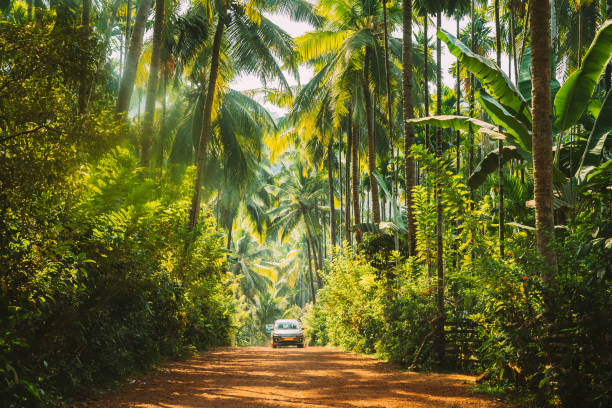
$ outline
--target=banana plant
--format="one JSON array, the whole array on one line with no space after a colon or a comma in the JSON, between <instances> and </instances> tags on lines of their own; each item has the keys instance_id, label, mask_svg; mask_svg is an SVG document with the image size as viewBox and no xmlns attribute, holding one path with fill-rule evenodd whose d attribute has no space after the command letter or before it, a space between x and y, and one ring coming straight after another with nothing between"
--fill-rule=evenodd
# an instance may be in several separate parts
<instances>
[{"instance_id":1,"label":"banana plant","mask_svg":"<svg viewBox=\"0 0 612 408\"><path fill-rule=\"evenodd\" d=\"M413 124L427 124L449 129L484 133L495 138L504 138L508 144L502 153L503 163L518 156L531 164L531 124L530 103L499 67L491 61L470 51L468 47L452 35L444 30L439 30L438 36L465 68L471 72L483 87L476 96L479 103L491 118L492 123L461 116L436 116L407 120ZM598 81L612 53L612 20L607 20L601 27L584 57L582 66L569 77L556 93L554 101L553 120L556 132L561 132L578 123L584 112L591 103L591 99ZM577 184L583 182L588 174L599 164L603 148L612 129L612 99L609 91L600 108L592 110L597 116L592 130L588 138L581 162L573 175ZM480 186L489 175L497 169L499 152L494 150L482 160L468 180L468 184L473 188ZM558 184L563 183L565 178L559 169L555 169L555 177ZM505 132L497 132L497 126L503 127Z\"/></svg>"}]
</instances>

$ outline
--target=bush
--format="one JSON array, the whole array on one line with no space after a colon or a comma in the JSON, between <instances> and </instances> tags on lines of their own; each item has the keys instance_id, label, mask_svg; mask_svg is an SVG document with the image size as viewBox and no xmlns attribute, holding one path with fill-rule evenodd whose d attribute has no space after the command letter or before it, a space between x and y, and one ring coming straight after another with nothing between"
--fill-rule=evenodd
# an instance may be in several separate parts
<instances>
[{"instance_id":1,"label":"bush","mask_svg":"<svg viewBox=\"0 0 612 408\"><path fill-rule=\"evenodd\" d=\"M230 320L233 308L232 296L226 284L228 280L221 236L211 216L205 213L194 235L185 229L188 211L189 175L179 185L159 183L137 166L137 162L127 150L117 149L74 180L74 189L69 192L59 190L53 201L44 193L31 197L31 212L24 218L11 217L12 208L6 209L0 221L5 232L0 250L1 258L9 260L2 275L0 363L0 392L9 407L50 406L69 396L110 384L131 372L148 368L161 359L179 357L195 347L199 349L229 344L231 337ZM185 240L193 240L186 253Z\"/></svg>"}]
</instances>

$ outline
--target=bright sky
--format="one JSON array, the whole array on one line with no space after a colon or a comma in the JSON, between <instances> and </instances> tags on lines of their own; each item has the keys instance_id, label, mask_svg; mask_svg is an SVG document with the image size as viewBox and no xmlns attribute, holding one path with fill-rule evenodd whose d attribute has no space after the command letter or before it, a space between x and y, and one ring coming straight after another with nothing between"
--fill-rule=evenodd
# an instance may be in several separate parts
<instances>
[{"instance_id":1,"label":"bright sky","mask_svg":"<svg viewBox=\"0 0 612 408\"><path fill-rule=\"evenodd\" d=\"M298 37L313 29L311 25L307 23L296 22L285 16L273 15L267 17L293 37ZM238 77L232 82L231 87L236 90L244 90L259 89L263 86L257 77L244 75ZM442 42L442 67L443 81L447 86L454 87L454 82L453 78L448 71L455 59L448 51L447 47ZM313 77L313 70L308 67L300 67L299 71L301 84L305 84ZM456 22L443 16L442 21L442 27L453 34L456 34ZM272 112L279 114L285 113L285 111L273 105L265 103L265 106ZM435 18L430 23L430 29L432 40L435 33ZM507 57L502 56L502 66L505 71L507 69L508 61ZM460 23L460 28L462 29L468 24L468 19L464 18ZM289 75L286 75L290 85L296 85L296 81ZM397 37L401 36L401 32L397 31L392 34Z\"/></svg>"}]
</instances>

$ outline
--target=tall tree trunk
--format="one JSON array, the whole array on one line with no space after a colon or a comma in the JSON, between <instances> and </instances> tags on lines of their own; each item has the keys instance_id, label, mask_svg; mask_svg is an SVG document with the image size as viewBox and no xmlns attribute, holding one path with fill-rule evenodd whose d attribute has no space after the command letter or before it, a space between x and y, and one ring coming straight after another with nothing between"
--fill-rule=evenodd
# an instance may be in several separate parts
<instances>
[{"instance_id":1,"label":"tall tree trunk","mask_svg":"<svg viewBox=\"0 0 612 408\"><path fill-rule=\"evenodd\" d=\"M502 155L503 149L503 142L500 138L498 141L498 170L499 210L499 247L500 257L504 258L504 231L505 227L504 216L504 198L503 159ZM501 68L501 32L500 19L499 0L495 0L495 21L496 43L496 55L497 65ZM501 132L501 127L499 129Z\"/></svg>"},{"instance_id":2,"label":"tall tree trunk","mask_svg":"<svg viewBox=\"0 0 612 408\"><path fill-rule=\"evenodd\" d=\"M415 140L413 125L405 121L414 117L412 73L412 0L404 0L403 7L403 33L402 56L402 86L404 129L404 158L405 192L405 203L407 214L408 244L408 255L412 256L416 255L416 227L414 217L412 191L416 183L415 176L415 165L414 160L410 155L410 150L413 145Z\"/></svg>"},{"instance_id":3,"label":"tall tree trunk","mask_svg":"<svg viewBox=\"0 0 612 408\"><path fill-rule=\"evenodd\" d=\"M163 168L164 160L164 147L166 146L167 128L167 90L168 74L167 69L163 66L163 62L167 56L162 57L160 62L162 65L162 76L161 93L162 109L160 122L160 126L159 137L157 142L158 146L157 151L157 158L156 160L161 172Z\"/></svg>"},{"instance_id":4,"label":"tall tree trunk","mask_svg":"<svg viewBox=\"0 0 612 408\"><path fill-rule=\"evenodd\" d=\"M343 244L343 190L343 186L342 161L342 133L340 130L339 134L338 153L338 176L339 194L339 198L340 204L338 214L339 214L338 229L338 244L341 248Z\"/></svg>"},{"instance_id":5,"label":"tall tree trunk","mask_svg":"<svg viewBox=\"0 0 612 408\"><path fill-rule=\"evenodd\" d=\"M358 150L360 141L359 134L354 124L351 120L353 138L352 147L352 188L354 223L357 224L361 223L360 206L359 199L360 197L359 192L360 182L359 165L360 163ZM355 239L357 244L361 243L361 231L357 229L355 231Z\"/></svg>"},{"instance_id":6,"label":"tall tree trunk","mask_svg":"<svg viewBox=\"0 0 612 408\"><path fill-rule=\"evenodd\" d=\"M552 125L551 120L552 114L550 88L551 70L550 13L548 0L529 0L529 12L531 16L530 28L531 32L532 98L532 134L536 233L536 244L538 253L549 267L542 268L541 277L545 284L550 282L551 272L556 271L556 257L552 245L554 238L552 161Z\"/></svg>"},{"instance_id":7,"label":"tall tree trunk","mask_svg":"<svg viewBox=\"0 0 612 408\"><path fill-rule=\"evenodd\" d=\"M309 275L310 279L309 281L310 285L312 301L313 304L316 304L316 298L314 286L313 270L312 266L311 249L311 243L309 239L307 239L308 262Z\"/></svg>"},{"instance_id":8,"label":"tall tree trunk","mask_svg":"<svg viewBox=\"0 0 612 408\"><path fill-rule=\"evenodd\" d=\"M27 21L29 24L32 20L32 14L33 4L33 0L27 0Z\"/></svg>"},{"instance_id":9,"label":"tall tree trunk","mask_svg":"<svg viewBox=\"0 0 612 408\"><path fill-rule=\"evenodd\" d=\"M125 67L123 74L117 99L116 112L119 115L127 112L133 91L138 64L141 54L143 42L143 38L147 19L151 8L152 0L140 0L135 19L130 40Z\"/></svg>"},{"instance_id":10,"label":"tall tree trunk","mask_svg":"<svg viewBox=\"0 0 612 408\"><path fill-rule=\"evenodd\" d=\"M387 13L386 4L387 0L382 0L383 6L384 41L385 63L385 79L386 85L387 107L388 133L390 149L391 167L391 199L389 215L393 222L397 223L395 211L397 204L396 200L397 190L397 184L395 168L395 161L394 154L395 150L393 124L391 92L390 80L389 63L388 38ZM394 233L394 237L395 251L399 250L399 238L396 230Z\"/></svg>"},{"instance_id":11,"label":"tall tree trunk","mask_svg":"<svg viewBox=\"0 0 612 408\"><path fill-rule=\"evenodd\" d=\"M347 141L345 157L345 220L344 218L345 226L345 239L350 245L352 242L350 231L351 219L351 185L350 178L351 156L351 152L353 140L351 111L349 109L349 115L347 121Z\"/></svg>"},{"instance_id":12,"label":"tall tree trunk","mask_svg":"<svg viewBox=\"0 0 612 408\"><path fill-rule=\"evenodd\" d=\"M475 21L474 14L474 0L471 0L470 7L470 32L470 51L475 52L475 41L474 32L475 34L474 25ZM469 176L471 176L474 170L474 135L470 127L469 136ZM470 78L469 83L470 87L469 92L470 92L469 101L469 116L474 118L474 101L475 97L474 82L474 75L470 73ZM474 198L474 190L470 188L471 192L472 198Z\"/></svg>"},{"instance_id":13,"label":"tall tree trunk","mask_svg":"<svg viewBox=\"0 0 612 408\"><path fill-rule=\"evenodd\" d=\"M429 86L428 73L428 58L429 54L428 47L428 15L425 11L423 31L424 35L424 46L423 50L424 64L424 109L425 111L424 116L427 117L429 116L429 91L428 84ZM429 125L425 125L425 147L429 152L430 146Z\"/></svg>"},{"instance_id":14,"label":"tall tree trunk","mask_svg":"<svg viewBox=\"0 0 612 408\"><path fill-rule=\"evenodd\" d=\"M333 170L332 165L333 163L332 154L333 156L332 141L331 137L329 143L328 141L327 153L328 181L330 214L329 220L330 224L330 241L332 246L336 245L336 233L335 210L335 198L333 182Z\"/></svg>"},{"instance_id":15,"label":"tall tree trunk","mask_svg":"<svg viewBox=\"0 0 612 408\"><path fill-rule=\"evenodd\" d=\"M230 251L231 249L232 240L233 222L233 218L229 223L228 227L227 240L226 247L227 251Z\"/></svg>"},{"instance_id":16,"label":"tall tree trunk","mask_svg":"<svg viewBox=\"0 0 612 408\"><path fill-rule=\"evenodd\" d=\"M366 51L363 75L362 79L363 83L363 88L365 107L366 125L368 136L368 163L371 197L373 222L378 225L380 222L380 212L377 181L374 176L374 173L376 169L376 159L373 110L370 91L367 77L369 66L369 52Z\"/></svg>"},{"instance_id":17,"label":"tall tree trunk","mask_svg":"<svg viewBox=\"0 0 612 408\"><path fill-rule=\"evenodd\" d=\"M129 43L130 36L131 14L131 0L127 0L126 9L126 17L125 38L125 44ZM128 50L127 46L126 46L124 58L125 61L127 61L128 54Z\"/></svg>"},{"instance_id":18,"label":"tall tree trunk","mask_svg":"<svg viewBox=\"0 0 612 408\"><path fill-rule=\"evenodd\" d=\"M438 318L436 322L436 352L439 364L444 365L445 349L445 344L444 325L445 321L444 312L444 276L443 253L442 218L442 209L441 184L437 179L435 188L436 194L436 206L437 222L436 226L437 244L437 306ZM436 114L440 116L442 112L441 107L442 88L441 79L441 40L438 38L436 42L437 66L437 74L436 78L437 86ZM436 156L440 161L442 157L441 128L436 127ZM441 27L441 11L438 11L436 22L438 32Z\"/></svg>"},{"instance_id":19,"label":"tall tree trunk","mask_svg":"<svg viewBox=\"0 0 612 408\"><path fill-rule=\"evenodd\" d=\"M612 62L608 62L608 63L605 70L604 79L604 84L606 92L609 92L611 88L612 84ZM608 19L612 19L612 0L607 0L607 6L605 10L605 14L607 18Z\"/></svg>"},{"instance_id":20,"label":"tall tree trunk","mask_svg":"<svg viewBox=\"0 0 612 408\"><path fill-rule=\"evenodd\" d=\"M514 12L514 7L510 7L510 14L511 12L510 21L510 25L511 45L513 57L515 78L515 84L518 84L519 73L516 49L516 39L514 21L515 17Z\"/></svg>"},{"instance_id":21,"label":"tall tree trunk","mask_svg":"<svg viewBox=\"0 0 612 408\"><path fill-rule=\"evenodd\" d=\"M206 159L207 146L210 129L212 108L216 91L216 83L218 75L220 46L224 30L224 25L225 21L223 16L219 16L213 42L211 57L211 64L206 97L203 109L202 124L196 159L196 173L195 177L188 229L192 230L197 223L199 216L201 200L201 195L203 171Z\"/></svg>"},{"instance_id":22,"label":"tall tree trunk","mask_svg":"<svg viewBox=\"0 0 612 408\"><path fill-rule=\"evenodd\" d=\"M149 74L145 104L145 111L143 124L141 164L144 168L150 166L153 138L153 123L158 85L162 33L164 21L165 0L156 0L155 15L153 34L151 59L149 67Z\"/></svg>"},{"instance_id":23,"label":"tall tree trunk","mask_svg":"<svg viewBox=\"0 0 612 408\"><path fill-rule=\"evenodd\" d=\"M460 67L460 63L457 58L456 65L456 75L457 79L456 84L456 98L457 96L456 105L456 114L460 115L461 83ZM456 174L459 174L460 170L460 147L461 141L460 136L460 132L458 129L456 132L456 142L455 140L456 148ZM457 39L460 35L460 16L457 11L456 22L456 29Z\"/></svg>"},{"instance_id":24,"label":"tall tree trunk","mask_svg":"<svg viewBox=\"0 0 612 408\"><path fill-rule=\"evenodd\" d=\"M581 69L582 51L582 30L583 32L582 25L582 6L581 2L578 2L578 34L577 55L577 67ZM532 39L533 37L533 31L532 33Z\"/></svg>"},{"instance_id":25,"label":"tall tree trunk","mask_svg":"<svg viewBox=\"0 0 612 408\"><path fill-rule=\"evenodd\" d=\"M88 45L90 34L90 22L91 0L83 0L81 20L81 38L83 49L83 56L81 62L81 71L79 87L78 104L78 109L80 114L85 113L87 106L88 95L87 97L90 84L90 78L88 66L89 52L90 51Z\"/></svg>"}]
</instances>

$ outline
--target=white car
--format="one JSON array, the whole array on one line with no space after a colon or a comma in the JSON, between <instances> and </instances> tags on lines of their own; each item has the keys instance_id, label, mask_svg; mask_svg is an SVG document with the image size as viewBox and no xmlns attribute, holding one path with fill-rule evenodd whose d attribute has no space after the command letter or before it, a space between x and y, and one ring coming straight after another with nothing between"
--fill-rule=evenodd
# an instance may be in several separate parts
<instances>
[{"instance_id":1,"label":"white car","mask_svg":"<svg viewBox=\"0 0 612 408\"><path fill-rule=\"evenodd\" d=\"M295 345L299 348L304 348L304 337L298 321L293 319L283 319L281 320L276 320L272 332L272 348L276 348L278 346L291 345Z\"/></svg>"}]
</instances>

